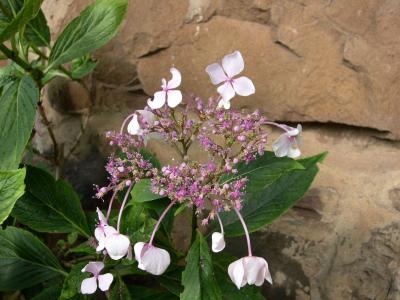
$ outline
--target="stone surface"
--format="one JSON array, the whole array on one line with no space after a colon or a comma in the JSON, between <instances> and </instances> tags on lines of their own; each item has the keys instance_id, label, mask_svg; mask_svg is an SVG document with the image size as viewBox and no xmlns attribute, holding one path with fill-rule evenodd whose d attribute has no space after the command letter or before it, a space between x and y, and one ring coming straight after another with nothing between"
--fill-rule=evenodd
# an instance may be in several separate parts
<instances>
[{"instance_id":1,"label":"stone surface","mask_svg":"<svg viewBox=\"0 0 400 300\"><path fill-rule=\"evenodd\" d=\"M205 98L216 92L203 69L208 65L219 60L225 55L237 49L242 52L246 63L244 74L254 81L258 93L248 98L235 98L232 102L235 107L254 109L258 107L273 120L304 122L304 155L310 155L326 150L330 151L312 188L303 200L276 222L254 236L255 253L265 256L269 261L275 283L273 287L264 286L264 293L271 299L349 300L354 299L400 300L400 155L400 107L398 98L400 91L400 0L165 0L131 1L127 17L119 34L110 44L95 54L100 63L90 81L91 89L89 102L72 97L70 107L85 107L91 102L91 113L85 134L75 152L75 161L66 165L66 172L83 194L88 193L86 186L101 179L99 167L91 179L90 172L97 163L101 166L108 149L104 136L105 131L118 128L128 113L144 106L147 98L159 89L161 77L170 77L169 69L173 64L183 72L183 92L194 92ZM90 0L45 0L44 6L54 37ZM82 118L47 102L51 121L60 140L68 147L79 133ZM172 149L153 142L150 147L165 161L177 157ZM44 130L35 140L35 145L44 153L50 146ZM243 239L234 239L230 247L239 254L245 253ZM85 182L76 182L81 174Z\"/></svg>"}]
</instances>

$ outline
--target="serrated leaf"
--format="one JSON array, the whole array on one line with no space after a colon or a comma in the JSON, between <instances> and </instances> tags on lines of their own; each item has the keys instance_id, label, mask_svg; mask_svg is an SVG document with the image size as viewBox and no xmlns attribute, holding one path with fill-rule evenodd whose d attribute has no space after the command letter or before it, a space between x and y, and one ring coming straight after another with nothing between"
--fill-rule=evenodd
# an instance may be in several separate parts
<instances>
[{"instance_id":1,"label":"serrated leaf","mask_svg":"<svg viewBox=\"0 0 400 300\"><path fill-rule=\"evenodd\" d=\"M21 169L8 171L0 171L0 225L4 222L11 212L16 202L24 193L25 187L24 180L26 172L25 168Z\"/></svg>"}]
</instances>

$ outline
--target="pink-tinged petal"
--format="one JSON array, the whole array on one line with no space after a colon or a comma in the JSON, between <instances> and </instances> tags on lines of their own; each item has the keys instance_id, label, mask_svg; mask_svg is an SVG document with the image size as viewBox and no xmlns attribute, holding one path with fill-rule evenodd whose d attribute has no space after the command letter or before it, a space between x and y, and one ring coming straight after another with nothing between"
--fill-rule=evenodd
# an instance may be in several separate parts
<instances>
[{"instance_id":1,"label":"pink-tinged petal","mask_svg":"<svg viewBox=\"0 0 400 300\"><path fill-rule=\"evenodd\" d=\"M181 83L181 74L179 70L173 67L173 68L170 69L170 71L172 75L172 79L168 81L167 85L168 89L173 89L179 87Z\"/></svg>"},{"instance_id":2,"label":"pink-tinged petal","mask_svg":"<svg viewBox=\"0 0 400 300\"><path fill-rule=\"evenodd\" d=\"M287 157L293 158L297 158L301 156L301 152L300 149L296 148L290 147L287 154Z\"/></svg>"},{"instance_id":3,"label":"pink-tinged petal","mask_svg":"<svg viewBox=\"0 0 400 300\"><path fill-rule=\"evenodd\" d=\"M89 272L96 276L99 274L104 267L104 263L102 262L90 262L80 271L85 272Z\"/></svg>"},{"instance_id":4,"label":"pink-tinged petal","mask_svg":"<svg viewBox=\"0 0 400 300\"><path fill-rule=\"evenodd\" d=\"M159 275L163 274L168 267L170 263L171 262L169 253L166 250L152 246L148 246L150 247L142 254L141 265L145 268L143 269L154 275Z\"/></svg>"},{"instance_id":5,"label":"pink-tinged petal","mask_svg":"<svg viewBox=\"0 0 400 300\"><path fill-rule=\"evenodd\" d=\"M135 258L140 264L141 258L141 256L142 250L145 244L144 242L137 242L136 244L135 242L134 249Z\"/></svg>"},{"instance_id":6,"label":"pink-tinged petal","mask_svg":"<svg viewBox=\"0 0 400 300\"><path fill-rule=\"evenodd\" d=\"M216 85L228 79L222 68L217 62L206 67L205 71L207 72L210 78L211 82L215 85Z\"/></svg>"},{"instance_id":7,"label":"pink-tinged petal","mask_svg":"<svg viewBox=\"0 0 400 300\"><path fill-rule=\"evenodd\" d=\"M104 226L104 232L105 236L112 235L118 233L116 229L114 227L107 225L109 226Z\"/></svg>"},{"instance_id":8,"label":"pink-tinged petal","mask_svg":"<svg viewBox=\"0 0 400 300\"><path fill-rule=\"evenodd\" d=\"M272 277L269 270L268 265L267 263L267 266L265 274L265 280L267 280L272 286L273 282Z\"/></svg>"},{"instance_id":9,"label":"pink-tinged petal","mask_svg":"<svg viewBox=\"0 0 400 300\"><path fill-rule=\"evenodd\" d=\"M235 96L235 92L232 86L229 82L225 82L225 83L218 87L217 90L219 94L220 94L224 101L228 101L234 97Z\"/></svg>"},{"instance_id":10,"label":"pink-tinged petal","mask_svg":"<svg viewBox=\"0 0 400 300\"><path fill-rule=\"evenodd\" d=\"M222 233L218 232L214 232L212 235L212 251L216 253L220 252L221 251L225 248L225 243L224 236Z\"/></svg>"},{"instance_id":11,"label":"pink-tinged petal","mask_svg":"<svg viewBox=\"0 0 400 300\"><path fill-rule=\"evenodd\" d=\"M267 267L267 263L264 258L258 257L248 257L246 258L245 259L245 264L247 283L250 285L256 284L254 285L260 286L263 284Z\"/></svg>"},{"instance_id":12,"label":"pink-tinged petal","mask_svg":"<svg viewBox=\"0 0 400 300\"><path fill-rule=\"evenodd\" d=\"M98 277L98 281L99 289L102 291L106 291L108 290L110 286L113 281L113 275L110 273L105 273L107 274L99 275Z\"/></svg>"},{"instance_id":13,"label":"pink-tinged petal","mask_svg":"<svg viewBox=\"0 0 400 300\"><path fill-rule=\"evenodd\" d=\"M182 95L181 91L177 90L169 90L167 94L167 102L169 107L174 108L179 105L182 101Z\"/></svg>"},{"instance_id":14,"label":"pink-tinged petal","mask_svg":"<svg viewBox=\"0 0 400 300\"><path fill-rule=\"evenodd\" d=\"M283 157L287 155L291 147L291 143L286 133L280 135L277 140L273 143L272 148L274 152L277 157Z\"/></svg>"},{"instance_id":15,"label":"pink-tinged petal","mask_svg":"<svg viewBox=\"0 0 400 300\"><path fill-rule=\"evenodd\" d=\"M222 61L222 65L224 70L229 77L232 78L242 72L244 68L244 61L242 56L240 52L236 51L232 53L225 56Z\"/></svg>"},{"instance_id":16,"label":"pink-tinged petal","mask_svg":"<svg viewBox=\"0 0 400 300\"><path fill-rule=\"evenodd\" d=\"M230 277L233 282L237 287L239 289L245 285L246 283L244 266L243 263L243 259L239 259L230 264L228 268L228 273Z\"/></svg>"},{"instance_id":17,"label":"pink-tinged petal","mask_svg":"<svg viewBox=\"0 0 400 300\"><path fill-rule=\"evenodd\" d=\"M99 208L96 209L98 215L98 219L100 223L105 224L107 224L107 220L106 218Z\"/></svg>"},{"instance_id":18,"label":"pink-tinged petal","mask_svg":"<svg viewBox=\"0 0 400 300\"><path fill-rule=\"evenodd\" d=\"M98 242L104 241L105 238L104 227L100 227L100 226L96 228L94 232L95 237Z\"/></svg>"},{"instance_id":19,"label":"pink-tinged petal","mask_svg":"<svg viewBox=\"0 0 400 300\"><path fill-rule=\"evenodd\" d=\"M115 234L108 235L106 238L105 243L105 247L109 256L114 260L118 260L127 255L130 245L130 241L128 237L124 235L117 233L113 233Z\"/></svg>"},{"instance_id":20,"label":"pink-tinged petal","mask_svg":"<svg viewBox=\"0 0 400 300\"><path fill-rule=\"evenodd\" d=\"M136 112L140 115L142 119L140 119L150 125L153 125L155 121L155 117L154 113L151 112L147 110L137 110Z\"/></svg>"},{"instance_id":21,"label":"pink-tinged petal","mask_svg":"<svg viewBox=\"0 0 400 300\"><path fill-rule=\"evenodd\" d=\"M234 79L232 84L234 89L236 93L242 96L248 96L255 93L255 88L253 82L248 78L244 76Z\"/></svg>"},{"instance_id":22,"label":"pink-tinged petal","mask_svg":"<svg viewBox=\"0 0 400 300\"><path fill-rule=\"evenodd\" d=\"M142 130L138 121L138 117L135 113L128 125L127 128L128 133L132 135L140 135L142 134Z\"/></svg>"},{"instance_id":23,"label":"pink-tinged petal","mask_svg":"<svg viewBox=\"0 0 400 300\"><path fill-rule=\"evenodd\" d=\"M154 94L154 100L148 99L147 103L150 108L153 109L158 109L165 105L166 99L166 92L162 91L160 91Z\"/></svg>"},{"instance_id":24,"label":"pink-tinged petal","mask_svg":"<svg viewBox=\"0 0 400 300\"><path fill-rule=\"evenodd\" d=\"M84 279L81 284L81 293L84 294L94 294L97 289L97 284L96 277L92 277L90 278Z\"/></svg>"},{"instance_id":25,"label":"pink-tinged petal","mask_svg":"<svg viewBox=\"0 0 400 300\"><path fill-rule=\"evenodd\" d=\"M230 100L226 101L223 99L221 99L218 104L218 108L222 108L223 107L225 109L230 109L230 105L231 106Z\"/></svg>"}]
</instances>

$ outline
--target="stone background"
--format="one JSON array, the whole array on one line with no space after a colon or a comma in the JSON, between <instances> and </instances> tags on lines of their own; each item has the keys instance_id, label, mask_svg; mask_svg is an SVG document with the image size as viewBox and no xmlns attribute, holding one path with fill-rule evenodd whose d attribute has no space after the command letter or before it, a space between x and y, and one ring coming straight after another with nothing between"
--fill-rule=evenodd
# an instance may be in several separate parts
<instances>
[{"instance_id":1,"label":"stone background","mask_svg":"<svg viewBox=\"0 0 400 300\"><path fill-rule=\"evenodd\" d=\"M215 91L203 69L209 64L218 61L227 53L240 49L245 59L245 74L253 80L257 91L254 96L234 99L235 108L259 108L272 119L285 122L302 122L304 130L304 155L311 155L326 150L330 152L312 188L302 201L279 220L256 235L254 252L270 261L275 286L263 286L268 299L320 299L324 300L359 299L400 299L400 117L400 0L130 0L129 11L120 33L111 43L96 54L99 64L93 75L87 79L90 94L74 83L56 81L48 89L48 109L58 137L68 147L78 134L81 121L91 109L85 133L71 160L66 164L66 174L84 195L91 195L91 183L104 180L103 164L106 153L103 131L117 128L127 114L144 105L145 101L160 85L160 78L167 76L170 65L174 65L183 73L183 90L205 97ZM44 7L54 36L91 1L87 0L45 0ZM43 151L51 147L45 133L37 135L36 147ZM173 154L165 150L159 153L165 160Z\"/></svg>"}]
</instances>

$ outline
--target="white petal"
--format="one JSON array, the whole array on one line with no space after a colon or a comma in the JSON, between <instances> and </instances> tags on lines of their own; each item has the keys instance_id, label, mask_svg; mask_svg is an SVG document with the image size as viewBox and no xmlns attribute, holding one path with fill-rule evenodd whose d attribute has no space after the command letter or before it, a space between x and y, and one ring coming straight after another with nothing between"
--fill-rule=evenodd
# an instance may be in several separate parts
<instances>
[{"instance_id":1,"label":"white petal","mask_svg":"<svg viewBox=\"0 0 400 300\"><path fill-rule=\"evenodd\" d=\"M244 76L234 79L232 84L234 89L236 93L242 96L248 96L255 93L255 88L253 82L247 77Z\"/></svg>"},{"instance_id":2,"label":"white petal","mask_svg":"<svg viewBox=\"0 0 400 300\"><path fill-rule=\"evenodd\" d=\"M101 222L103 224L107 224L107 220L106 218L99 208L96 209L98 216L99 222Z\"/></svg>"},{"instance_id":3,"label":"white petal","mask_svg":"<svg viewBox=\"0 0 400 300\"><path fill-rule=\"evenodd\" d=\"M177 90L169 90L167 94L167 98L168 106L172 108L174 108L179 105L182 101L182 95L181 91Z\"/></svg>"},{"instance_id":4,"label":"white petal","mask_svg":"<svg viewBox=\"0 0 400 300\"><path fill-rule=\"evenodd\" d=\"M230 109L230 105L231 106L230 100L226 101L223 99L221 99L218 104L218 108L220 108L224 107L224 109Z\"/></svg>"},{"instance_id":5,"label":"white petal","mask_svg":"<svg viewBox=\"0 0 400 300\"><path fill-rule=\"evenodd\" d=\"M267 269L267 263L264 258L258 257L248 257L246 258L245 259L245 269L247 281L248 284L251 285L256 284L254 285L260 286L264 283L265 273Z\"/></svg>"},{"instance_id":6,"label":"white petal","mask_svg":"<svg viewBox=\"0 0 400 300\"><path fill-rule=\"evenodd\" d=\"M97 289L97 284L95 276L90 278L84 279L81 284L81 293L84 294L94 294Z\"/></svg>"},{"instance_id":7,"label":"white petal","mask_svg":"<svg viewBox=\"0 0 400 300\"><path fill-rule=\"evenodd\" d=\"M109 256L114 260L118 260L127 255L130 244L129 238L127 236L117 233L113 233L115 234L108 235L106 238L105 243L105 247Z\"/></svg>"},{"instance_id":8,"label":"white petal","mask_svg":"<svg viewBox=\"0 0 400 300\"><path fill-rule=\"evenodd\" d=\"M222 68L217 62L206 67L205 71L207 72L213 84L216 85L228 79Z\"/></svg>"},{"instance_id":9,"label":"white petal","mask_svg":"<svg viewBox=\"0 0 400 300\"><path fill-rule=\"evenodd\" d=\"M105 236L106 236L118 233L117 231L114 227L107 225L109 226L104 226L104 230L103 228L104 232Z\"/></svg>"},{"instance_id":10,"label":"white petal","mask_svg":"<svg viewBox=\"0 0 400 300\"><path fill-rule=\"evenodd\" d=\"M287 156L291 158L297 158L301 156L301 152L300 149L296 148L290 147L287 153Z\"/></svg>"},{"instance_id":11,"label":"white petal","mask_svg":"<svg viewBox=\"0 0 400 300\"><path fill-rule=\"evenodd\" d=\"M225 247L225 243L224 236L222 233L218 232L214 232L212 235L212 251L216 253L222 251Z\"/></svg>"},{"instance_id":12,"label":"white petal","mask_svg":"<svg viewBox=\"0 0 400 300\"><path fill-rule=\"evenodd\" d=\"M105 238L104 227L102 227L98 226L95 230L94 234L97 241L100 242L104 241Z\"/></svg>"},{"instance_id":13,"label":"white petal","mask_svg":"<svg viewBox=\"0 0 400 300\"><path fill-rule=\"evenodd\" d=\"M243 263L243 259L239 259L230 264L228 268L228 273L230 277L233 282L237 287L239 289L245 285L246 284L244 268Z\"/></svg>"},{"instance_id":14,"label":"white petal","mask_svg":"<svg viewBox=\"0 0 400 300\"><path fill-rule=\"evenodd\" d=\"M228 101L231 99L235 96L235 92L232 86L229 82L225 82L225 83L217 88L218 93L219 93L224 100L224 101Z\"/></svg>"},{"instance_id":15,"label":"white petal","mask_svg":"<svg viewBox=\"0 0 400 300\"><path fill-rule=\"evenodd\" d=\"M155 117L154 113L151 112L147 110L137 110L136 112L140 114L144 122L145 121L147 124L152 125L153 125L155 121Z\"/></svg>"},{"instance_id":16,"label":"white petal","mask_svg":"<svg viewBox=\"0 0 400 300\"><path fill-rule=\"evenodd\" d=\"M113 275L110 273L105 273L107 274L100 275L99 274L98 279L99 289L102 291L106 291L108 290L110 286L113 281Z\"/></svg>"},{"instance_id":17,"label":"white petal","mask_svg":"<svg viewBox=\"0 0 400 300\"><path fill-rule=\"evenodd\" d=\"M85 272L89 272L96 276L99 274L104 267L104 263L102 262L90 262L80 271Z\"/></svg>"},{"instance_id":18,"label":"white petal","mask_svg":"<svg viewBox=\"0 0 400 300\"><path fill-rule=\"evenodd\" d=\"M243 58L240 52L236 51L232 53L227 55L223 58L222 64L223 68L228 76L231 78L243 71L244 67L244 63Z\"/></svg>"},{"instance_id":19,"label":"white petal","mask_svg":"<svg viewBox=\"0 0 400 300\"><path fill-rule=\"evenodd\" d=\"M161 91L154 93L154 98L153 100L149 99L148 100L147 102L149 107L152 109L158 109L165 105L166 99L166 92L162 91Z\"/></svg>"},{"instance_id":20,"label":"white petal","mask_svg":"<svg viewBox=\"0 0 400 300\"><path fill-rule=\"evenodd\" d=\"M96 252L98 252L102 251L105 247L104 243L105 242L101 241L102 242L98 241L98 246L96 248Z\"/></svg>"},{"instance_id":21,"label":"white petal","mask_svg":"<svg viewBox=\"0 0 400 300\"><path fill-rule=\"evenodd\" d=\"M142 135L142 130L138 121L138 117L135 113L128 125L127 128L128 133L132 135Z\"/></svg>"},{"instance_id":22,"label":"white petal","mask_svg":"<svg viewBox=\"0 0 400 300\"><path fill-rule=\"evenodd\" d=\"M134 246L134 250L135 258L140 264L141 259L142 251L143 248L146 243L142 242L137 242Z\"/></svg>"},{"instance_id":23,"label":"white petal","mask_svg":"<svg viewBox=\"0 0 400 300\"><path fill-rule=\"evenodd\" d=\"M168 81L167 85L168 89L173 89L178 87L181 83L181 74L179 70L173 67L173 68L170 69L170 71L172 75L172 79Z\"/></svg>"},{"instance_id":24,"label":"white petal","mask_svg":"<svg viewBox=\"0 0 400 300\"><path fill-rule=\"evenodd\" d=\"M281 135L280 135L277 140L273 143L272 148L274 152L277 157L283 157L287 155L291 147L291 144L289 139L286 133L285 133Z\"/></svg>"},{"instance_id":25,"label":"white petal","mask_svg":"<svg viewBox=\"0 0 400 300\"><path fill-rule=\"evenodd\" d=\"M154 275L159 275L163 274L168 267L170 263L170 256L168 252L166 250L152 246L150 246L142 255L141 263L146 271Z\"/></svg>"},{"instance_id":26,"label":"white petal","mask_svg":"<svg viewBox=\"0 0 400 300\"><path fill-rule=\"evenodd\" d=\"M289 136L297 136L299 134L299 130L296 128L290 128L292 129L288 131L285 133Z\"/></svg>"}]
</instances>

